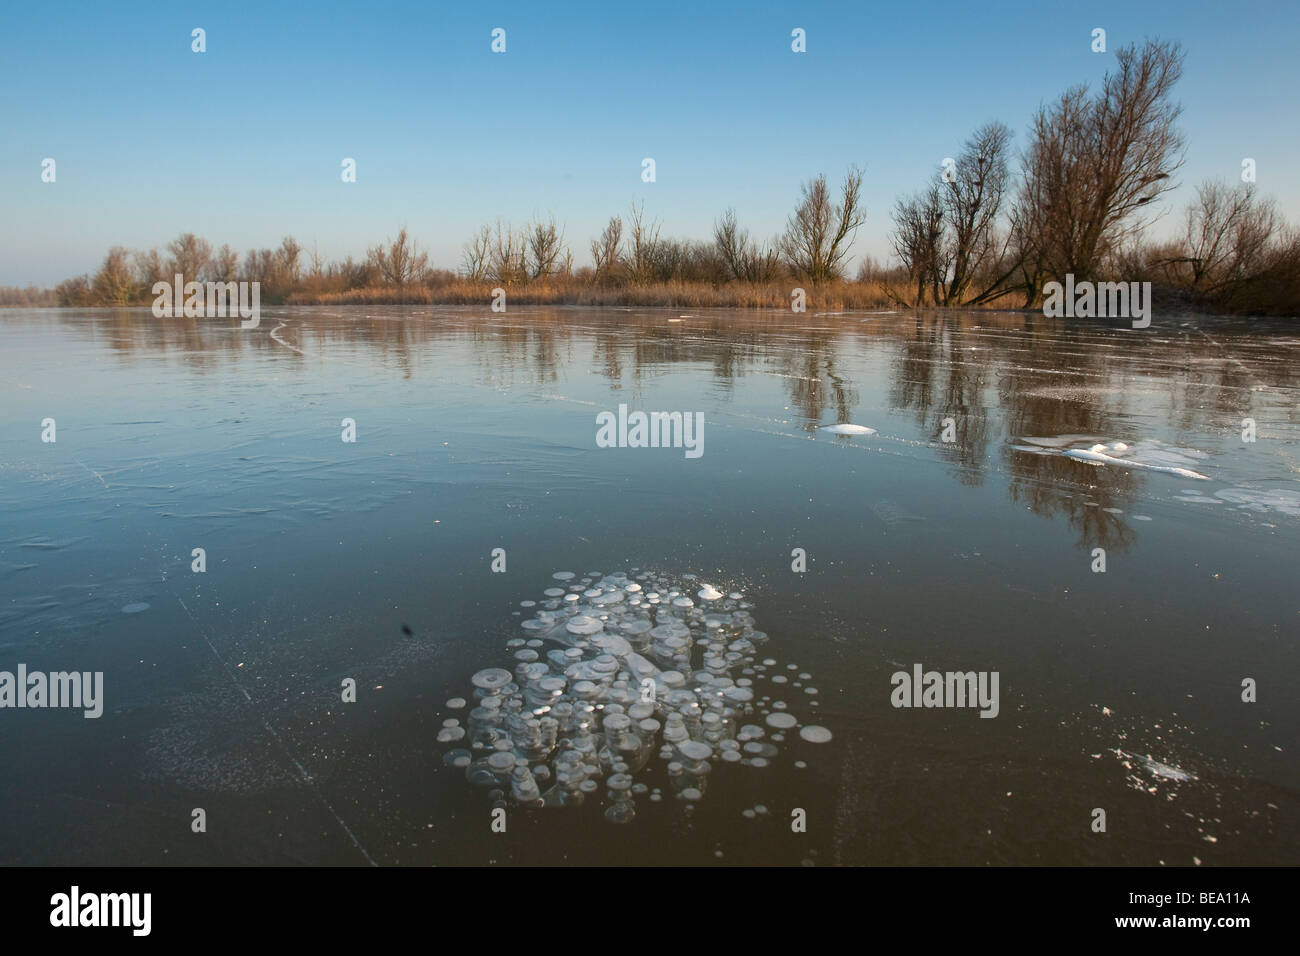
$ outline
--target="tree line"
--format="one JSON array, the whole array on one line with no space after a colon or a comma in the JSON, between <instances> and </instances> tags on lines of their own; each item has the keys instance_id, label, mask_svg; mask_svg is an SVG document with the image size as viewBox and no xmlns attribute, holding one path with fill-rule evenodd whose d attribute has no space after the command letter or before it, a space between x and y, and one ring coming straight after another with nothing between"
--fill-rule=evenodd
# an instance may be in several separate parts
<instances>
[{"instance_id":1,"label":"tree line","mask_svg":"<svg viewBox=\"0 0 1300 956\"><path fill-rule=\"evenodd\" d=\"M431 267L428 254L403 226L396 236L370 248L362 261L324 262L315 251L308 254L294 237L286 237L276 249L250 250L242 260L227 244L215 251L211 243L188 232L177 237L163 250L135 251L113 246L97 273L66 280L55 289L61 305L123 305L147 302L154 282L171 282L178 272L188 281L260 281L263 302L284 302L296 294L315 295L362 289L436 288L457 279L495 284L507 288L542 282L575 282L611 286L674 282L720 284L730 281L768 282L797 276L814 283L842 279L852 237L865 218L860 201L862 173L854 168L846 175L837 199L823 174L809 181L783 235L769 243L758 243L739 225L734 210L729 210L717 221L712 241L679 240L661 236L661 224L645 216L644 204L634 204L626 216L613 215L600 235L589 243L593 265L575 268L573 253L553 217L516 227L504 222L484 226L465 244L459 273Z\"/></svg>"},{"instance_id":2,"label":"tree line","mask_svg":"<svg viewBox=\"0 0 1300 956\"><path fill-rule=\"evenodd\" d=\"M908 291L897 299L909 305L979 305L1014 294L1027 309L1039 299L1045 283L1072 274L1079 280L1152 281L1222 309L1295 312L1300 303L1300 236L1285 225L1272 200L1259 196L1253 182L1204 182L1185 211L1181 237L1154 245L1143 238L1161 196L1175 187L1174 175L1183 163L1185 143L1175 124L1181 112L1171 93L1182 72L1183 52L1177 44L1152 41L1118 50L1115 69L1093 93L1084 84L1070 89L1034 115L1018 165L1011 151L1012 132L1000 122L987 123L972 134L953 161L920 192L898 199L893 210L895 229L890 238Z\"/></svg>"},{"instance_id":3,"label":"tree line","mask_svg":"<svg viewBox=\"0 0 1300 956\"><path fill-rule=\"evenodd\" d=\"M1252 183L1205 182L1197 188L1178 239L1154 244L1143 239L1161 196L1173 189L1185 148L1172 91L1182 74L1183 52L1177 44L1153 40L1116 51L1115 68L1095 91L1076 85L1032 116L1023 150L1014 153L1012 130L999 121L981 125L918 193L899 197L891 210L890 242L897 261L883 268L867 257L852 282L875 286L886 299L907 306L1035 305L1049 280L1150 280L1209 306L1225 309L1295 312L1300 304L1300 238ZM287 236L276 249L251 250L241 259L235 251L186 232L160 252L111 248L97 273L64 281L54 291L63 305L126 305L150 302L152 285L180 273L195 281L259 281L264 302L308 301L366 291L375 302L387 292L397 301L425 301L453 283L519 288L563 286L618 290L667 284L711 286L844 283L851 244L866 216L861 197L863 172L853 166L835 189L823 173L806 182L781 234L766 240L750 235L731 208L718 217L708 240L669 239L640 203L611 219L587 247L592 264L575 267L574 252L552 216L517 226L502 221L482 227L465 243L458 271L435 268L407 230L367 250L364 259L326 262Z\"/></svg>"}]
</instances>

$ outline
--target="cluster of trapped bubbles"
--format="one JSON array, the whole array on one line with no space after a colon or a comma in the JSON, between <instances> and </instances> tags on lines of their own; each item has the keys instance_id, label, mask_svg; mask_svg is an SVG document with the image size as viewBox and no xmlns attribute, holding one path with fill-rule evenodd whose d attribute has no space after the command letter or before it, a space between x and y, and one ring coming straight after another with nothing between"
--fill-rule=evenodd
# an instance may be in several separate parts
<instances>
[{"instance_id":1,"label":"cluster of trapped bubbles","mask_svg":"<svg viewBox=\"0 0 1300 956\"><path fill-rule=\"evenodd\" d=\"M833 736L825 727L800 722L793 710L818 707L817 690L793 663L778 672L776 660L757 656L768 635L756 628L750 605L739 592L724 593L686 573L678 582L662 574L636 569L608 574L556 572L541 601L520 602L532 616L522 621L523 636L506 641L514 659L513 671L493 666L473 674L473 702L458 697L446 702L452 711L471 707L465 726L456 716L445 720L437 740L469 744L445 753L444 764L464 770L469 783L485 788L496 806L562 807L604 798L606 819L623 824L635 818L637 798L662 802L665 788L636 779L639 775L662 779L651 759L665 763L667 792L690 805L703 798L715 767L726 763L762 769L777 757L788 732L810 743L826 743ZM772 697L788 689L799 696L797 707ZM761 696L755 682L764 681L770 694Z\"/></svg>"}]
</instances>

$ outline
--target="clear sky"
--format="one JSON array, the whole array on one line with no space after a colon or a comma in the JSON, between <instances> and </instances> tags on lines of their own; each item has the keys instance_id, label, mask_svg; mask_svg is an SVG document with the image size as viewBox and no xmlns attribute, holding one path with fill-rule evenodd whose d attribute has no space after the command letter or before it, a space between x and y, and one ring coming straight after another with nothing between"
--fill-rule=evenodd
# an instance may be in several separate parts
<instances>
[{"instance_id":1,"label":"clear sky","mask_svg":"<svg viewBox=\"0 0 1300 956\"><path fill-rule=\"evenodd\" d=\"M730 205L756 236L779 232L806 179L822 170L837 181L851 163L862 164L868 217L853 252L887 256L890 208L896 196L916 189L976 126L997 118L1015 130L1018 149L1033 111L1076 82L1098 83L1121 45L1149 37L1180 41L1188 52L1178 92L1189 151L1163 230L1179 218L1191 185L1211 176L1237 181L1243 156L1256 158L1260 191L1276 197L1290 223L1299 223L1300 2L1045 0L812 3L530 2L504 3L55 3L7 3L0 25L0 284L49 284L96 268L110 244L151 248L187 230L239 249L275 245L287 233L330 258L355 255L406 224L439 266L458 266L461 246L480 223L554 213L581 264L606 218L640 199L666 235L706 239L717 214ZM1108 54L1090 52L1092 28L1106 28ZM340 182L340 162L356 159L357 183ZM791 30L807 30L807 53L791 52ZM657 182L641 182L642 157L656 159ZM190 52L194 27L206 29L207 53ZM44 157L57 161L57 183L40 182ZM494 27L506 29L506 53L489 50Z\"/></svg>"}]
</instances>

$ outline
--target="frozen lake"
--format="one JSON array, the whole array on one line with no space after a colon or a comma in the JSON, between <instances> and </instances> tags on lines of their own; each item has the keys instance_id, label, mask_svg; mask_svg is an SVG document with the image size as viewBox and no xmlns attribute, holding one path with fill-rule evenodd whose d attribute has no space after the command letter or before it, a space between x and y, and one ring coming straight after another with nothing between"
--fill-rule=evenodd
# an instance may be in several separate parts
<instances>
[{"instance_id":1,"label":"frozen lake","mask_svg":"<svg viewBox=\"0 0 1300 956\"><path fill-rule=\"evenodd\" d=\"M265 308L256 330L225 320L154 319L147 309L0 311L0 670L103 672L103 711L0 708L0 862L11 864L1139 864L1294 864L1299 857L1300 636L1300 327L1159 314L1147 331L1002 313L802 315L568 308L471 309L467 307ZM707 748L707 787L678 779L682 758L654 734L645 764L612 786L606 766L580 806L520 807L508 782L475 784L446 754L470 746L477 673L541 662L532 679L562 674L550 654L581 643L602 721L632 708L599 682L598 652L616 660L610 681L648 661L660 678L653 720L666 732L673 688L700 688L710 668L729 708ZM924 671L997 673L998 712L984 720L978 707L895 707L893 674ZM698 450L598 442L598 416L621 408L699 421ZM549 767L536 782L545 793L569 762L550 755L510 763ZM492 832L493 789L503 789L507 832ZM193 809L206 811L207 833L191 832ZM1093 833L1094 808L1106 810L1107 832Z\"/></svg>"}]
</instances>

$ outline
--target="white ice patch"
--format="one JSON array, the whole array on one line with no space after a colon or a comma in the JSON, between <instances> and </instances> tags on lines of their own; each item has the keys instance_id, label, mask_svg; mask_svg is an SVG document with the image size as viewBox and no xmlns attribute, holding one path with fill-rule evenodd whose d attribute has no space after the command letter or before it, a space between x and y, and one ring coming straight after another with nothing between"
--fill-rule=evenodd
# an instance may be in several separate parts
<instances>
[{"instance_id":1,"label":"white ice patch","mask_svg":"<svg viewBox=\"0 0 1300 956\"><path fill-rule=\"evenodd\" d=\"M1099 442L1104 443L1105 439L1100 436L1096 436L1076 434L1068 434L1054 437L1023 437L1018 440L1026 444L1047 449L1062 450L1071 446L1080 445L1086 445L1091 446Z\"/></svg>"},{"instance_id":2,"label":"white ice patch","mask_svg":"<svg viewBox=\"0 0 1300 956\"><path fill-rule=\"evenodd\" d=\"M1211 480L1206 476L1186 466L1208 456L1197 449L1169 447L1155 440L1146 440L1130 445L1122 441L1097 440L1095 436L1077 435L1065 435L1054 438L1019 438L1019 443L1011 446L1014 450L1038 454L1058 453L1070 459L1098 466L1113 466L1161 472L1198 480Z\"/></svg>"},{"instance_id":3,"label":"white ice patch","mask_svg":"<svg viewBox=\"0 0 1300 956\"><path fill-rule=\"evenodd\" d=\"M847 423L834 424L836 425L821 426L820 430L825 431L831 434L846 436L860 436L877 434L876 429L859 425Z\"/></svg>"}]
</instances>

